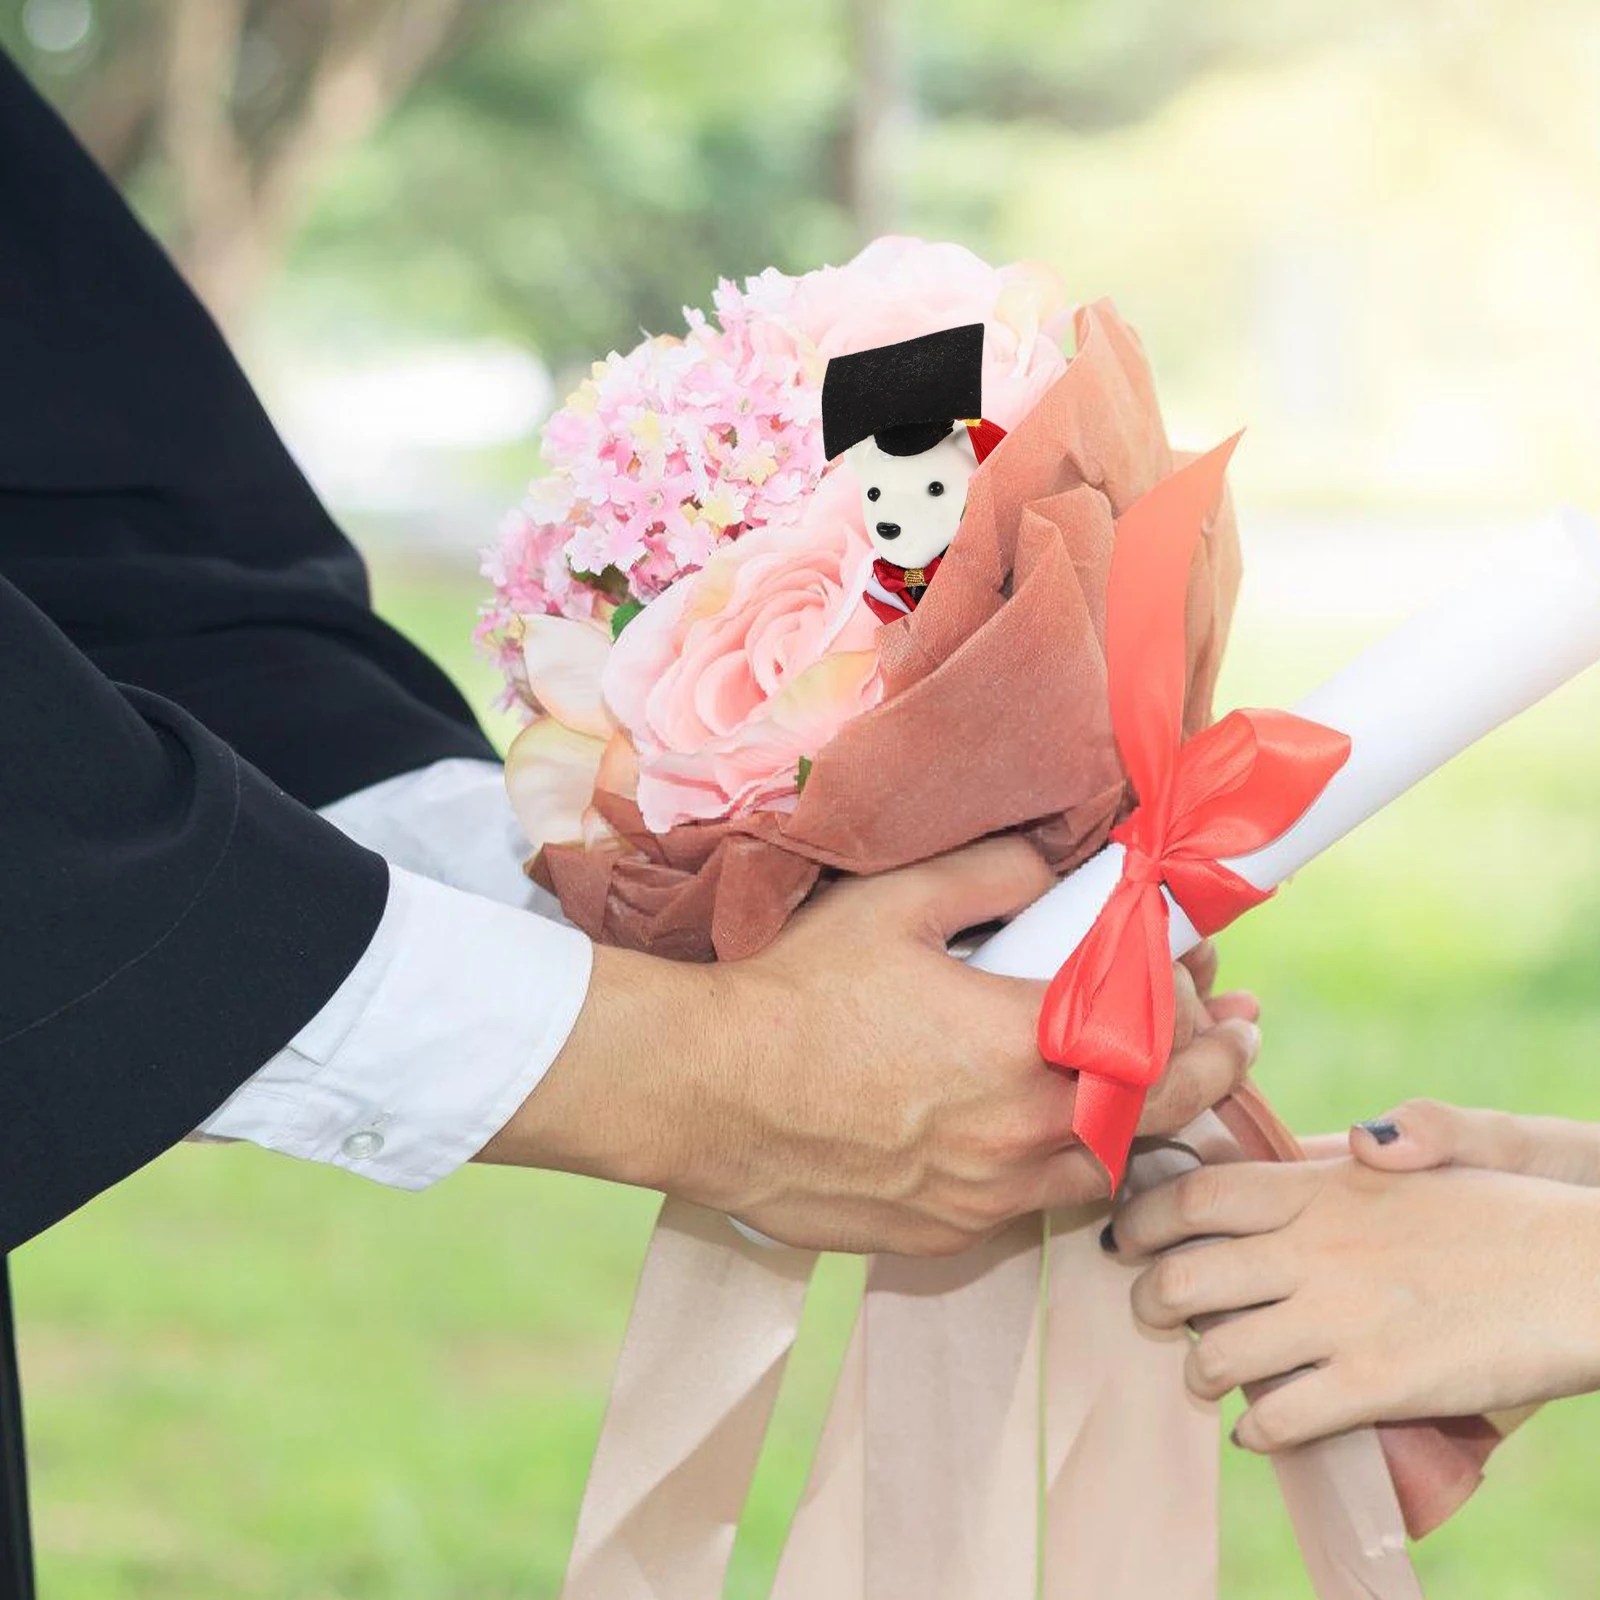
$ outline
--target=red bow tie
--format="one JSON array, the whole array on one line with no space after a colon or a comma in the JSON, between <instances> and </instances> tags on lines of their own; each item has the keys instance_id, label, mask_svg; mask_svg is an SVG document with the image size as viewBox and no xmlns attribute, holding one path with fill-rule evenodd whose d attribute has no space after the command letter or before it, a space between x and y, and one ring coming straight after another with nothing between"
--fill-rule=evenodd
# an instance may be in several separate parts
<instances>
[{"instance_id":1,"label":"red bow tie","mask_svg":"<svg viewBox=\"0 0 1600 1600\"><path fill-rule=\"evenodd\" d=\"M890 622L914 610L923 590L931 583L943 559L942 554L923 567L901 568L881 558L874 560L873 573L877 583L891 599L887 600L869 590L864 597L869 607L881 622Z\"/></svg>"},{"instance_id":2,"label":"red bow tie","mask_svg":"<svg viewBox=\"0 0 1600 1600\"><path fill-rule=\"evenodd\" d=\"M935 575L943 559L942 553L924 567L901 568L881 558L874 561L874 571L880 582L892 593L914 604L908 591L914 588L925 589Z\"/></svg>"}]
</instances>

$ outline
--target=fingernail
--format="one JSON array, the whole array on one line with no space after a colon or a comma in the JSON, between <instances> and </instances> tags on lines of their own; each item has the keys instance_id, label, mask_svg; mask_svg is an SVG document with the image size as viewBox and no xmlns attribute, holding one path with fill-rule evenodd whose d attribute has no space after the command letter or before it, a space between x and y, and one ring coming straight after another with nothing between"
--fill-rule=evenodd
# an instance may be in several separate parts
<instances>
[{"instance_id":1,"label":"fingernail","mask_svg":"<svg viewBox=\"0 0 1600 1600\"><path fill-rule=\"evenodd\" d=\"M1230 1428L1229 1438L1232 1445L1239 1448L1242 1448L1241 1442L1238 1435L1237 1427Z\"/></svg>"},{"instance_id":2,"label":"fingernail","mask_svg":"<svg viewBox=\"0 0 1600 1600\"><path fill-rule=\"evenodd\" d=\"M1107 1222L1100 1235L1099 1242L1103 1251L1113 1254L1118 1253L1118 1247L1115 1236L1113 1222Z\"/></svg>"},{"instance_id":3,"label":"fingernail","mask_svg":"<svg viewBox=\"0 0 1600 1600\"><path fill-rule=\"evenodd\" d=\"M1259 1054L1262 1036L1259 1026L1252 1022L1245 1022L1243 1029L1249 1061L1253 1063Z\"/></svg>"},{"instance_id":4,"label":"fingernail","mask_svg":"<svg viewBox=\"0 0 1600 1600\"><path fill-rule=\"evenodd\" d=\"M1357 1122L1356 1126L1364 1130L1382 1147L1391 1144L1399 1138L1400 1131L1396 1123L1390 1120L1378 1119Z\"/></svg>"}]
</instances>

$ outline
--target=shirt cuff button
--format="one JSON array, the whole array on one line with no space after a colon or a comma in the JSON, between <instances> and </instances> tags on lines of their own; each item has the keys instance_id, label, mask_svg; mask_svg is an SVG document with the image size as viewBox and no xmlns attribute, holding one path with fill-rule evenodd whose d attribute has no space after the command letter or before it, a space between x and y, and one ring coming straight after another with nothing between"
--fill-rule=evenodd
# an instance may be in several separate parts
<instances>
[{"instance_id":1,"label":"shirt cuff button","mask_svg":"<svg viewBox=\"0 0 1600 1600\"><path fill-rule=\"evenodd\" d=\"M343 1141L341 1147L342 1153L348 1158L354 1160L364 1160L375 1156L382 1151L384 1144L383 1135L371 1130L363 1130L347 1136Z\"/></svg>"}]
</instances>

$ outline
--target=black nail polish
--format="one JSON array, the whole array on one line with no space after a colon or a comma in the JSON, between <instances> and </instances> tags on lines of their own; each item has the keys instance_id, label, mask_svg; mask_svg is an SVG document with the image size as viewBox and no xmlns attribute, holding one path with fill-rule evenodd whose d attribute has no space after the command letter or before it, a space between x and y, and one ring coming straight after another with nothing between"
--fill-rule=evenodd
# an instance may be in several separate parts
<instances>
[{"instance_id":1,"label":"black nail polish","mask_svg":"<svg viewBox=\"0 0 1600 1600\"><path fill-rule=\"evenodd\" d=\"M1107 1222L1100 1235L1099 1242L1102 1250L1113 1254L1118 1253L1118 1247L1114 1232L1114 1226L1113 1222Z\"/></svg>"},{"instance_id":2,"label":"black nail polish","mask_svg":"<svg viewBox=\"0 0 1600 1600\"><path fill-rule=\"evenodd\" d=\"M1379 1145L1388 1145L1396 1141L1400 1135L1400 1130L1392 1120L1366 1120L1356 1125L1368 1132Z\"/></svg>"}]
</instances>

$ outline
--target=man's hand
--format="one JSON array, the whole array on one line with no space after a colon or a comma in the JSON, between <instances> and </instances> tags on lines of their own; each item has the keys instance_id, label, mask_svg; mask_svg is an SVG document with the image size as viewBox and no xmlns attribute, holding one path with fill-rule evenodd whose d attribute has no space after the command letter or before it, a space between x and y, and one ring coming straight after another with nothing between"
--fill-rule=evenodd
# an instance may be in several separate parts
<instances>
[{"instance_id":1,"label":"man's hand","mask_svg":"<svg viewBox=\"0 0 1600 1600\"><path fill-rule=\"evenodd\" d=\"M599 948L589 1000L550 1074L479 1159L559 1168L660 1189L723 1210L785 1243L836 1250L942 1254L965 1249L1021 1214L1105 1196L1106 1175L1070 1134L1075 1080L1044 1068L1035 1040L1043 985L974 971L946 953L947 941L963 930L1016 914L1052 886L1052 874L1030 846L1015 838L987 841L921 866L833 885L802 909L768 950L740 964L690 966ZM1149 1099L1143 1131L1173 1132L1228 1093L1248 1070L1259 1044L1254 998L1234 994L1207 1001L1215 958L1204 948L1178 969L1178 1027L1173 1060Z\"/></svg>"}]
</instances>

